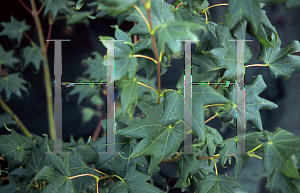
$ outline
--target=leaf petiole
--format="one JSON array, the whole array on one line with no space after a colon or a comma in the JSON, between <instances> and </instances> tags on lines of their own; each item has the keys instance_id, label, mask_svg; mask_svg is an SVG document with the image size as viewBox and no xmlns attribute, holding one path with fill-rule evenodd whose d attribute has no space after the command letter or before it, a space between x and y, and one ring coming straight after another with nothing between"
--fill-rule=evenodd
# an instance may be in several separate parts
<instances>
[{"instance_id":1,"label":"leaf petiole","mask_svg":"<svg viewBox=\"0 0 300 193\"><path fill-rule=\"evenodd\" d=\"M134 7L140 14L146 23L148 27L148 28L150 32L150 25L148 21L147 20L144 15L139 8L139 6L138 8L135 4Z\"/></svg>"},{"instance_id":2,"label":"leaf petiole","mask_svg":"<svg viewBox=\"0 0 300 193\"><path fill-rule=\"evenodd\" d=\"M154 59L150 57L144 55L140 55L134 54L136 55L132 55L132 57L140 57L148 59L152 61L156 64L157 64L157 61Z\"/></svg>"}]
</instances>

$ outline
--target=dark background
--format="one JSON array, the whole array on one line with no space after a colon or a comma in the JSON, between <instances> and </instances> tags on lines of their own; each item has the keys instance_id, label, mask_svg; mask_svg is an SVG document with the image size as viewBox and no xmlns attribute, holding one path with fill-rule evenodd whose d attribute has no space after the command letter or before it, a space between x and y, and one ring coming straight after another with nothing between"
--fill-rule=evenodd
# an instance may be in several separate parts
<instances>
[{"instance_id":1,"label":"dark background","mask_svg":"<svg viewBox=\"0 0 300 193\"><path fill-rule=\"evenodd\" d=\"M85 24L78 24L72 29L65 28L65 20L60 20L54 23L51 39L71 39L71 42L62 42L62 82L69 82L74 81L77 77L82 75L84 68L81 62L89 57L93 51L97 51L102 55L106 55L106 50L102 44L98 39L98 35L107 36L114 36L114 29L109 26L117 24L117 20L112 17L106 17L96 20L89 20L89 24L88 28ZM280 127L296 135L300 135L300 104L299 100L300 92L300 70L295 70L293 75L288 81L281 77L275 78L271 76L269 67L252 67L246 69L246 74L245 79L246 85L252 82L252 76L262 74L267 87L263 93L258 95L277 104L279 108L272 110L260 110L264 130L274 131L276 127ZM12 110L20 119L28 129L32 133L39 135L48 134L48 128L45 91L43 79L43 68L36 74L35 69L31 63L22 73L25 80L30 82L29 96L24 92L22 92L23 99L19 99L17 96L13 95L7 103ZM98 118L94 117L88 124L81 124L82 117L80 109L77 105L77 95L69 96L69 101L66 100L66 95L73 89L62 86L63 114L62 120L63 136L63 141L69 141L71 133L76 141L82 135L86 141L93 133L98 123ZM300 7L286 11L284 8L285 4L266 5L263 9L267 11L267 15L272 23L275 27L282 42L282 47L293 40L300 40ZM258 193L263 192L266 178L255 180L249 177L258 173L263 169L262 161L256 158L250 158L246 166L238 177L238 181L244 186L244 192ZM35 42L39 42L33 20L30 14L22 7L18 1L5 1L0 8L0 15L1 21L9 22L11 14L18 20L22 20L26 19L27 24L33 25L28 33ZM183 72L184 68L184 58L171 61L172 66L167 68L167 72L161 76L161 82L162 88L168 88L175 89L176 84ZM176 163L170 163L166 164L161 164L161 176L168 177L176 172ZM49 44L48 55L50 67L50 72L52 83L54 79L54 42ZM252 60L247 64L254 64L258 63L256 58L259 53L260 45L255 38L253 42L247 43L250 47L253 54ZM211 21L217 22L220 17L226 9L226 5L210 9L211 17ZM234 162L230 165L226 164L228 168L223 168L218 163L218 171L222 174L226 173L229 177L233 177L233 170ZM13 49L14 44L5 37L1 36L0 42L6 51ZM29 44L28 40L24 36L20 47L16 49L15 57L19 57L20 50ZM219 130L221 127L221 123L218 119L214 119L207 124ZM129 31L133 27L133 23L125 22L119 27L125 31ZM234 136L233 130L228 129L222 135L224 139ZM46 38L48 26L47 20L45 17L42 21L45 37ZM219 0L208 0L211 5L226 2ZM97 109L88 103L82 103L81 106L88 106ZM9 134L5 129L1 129L0 134ZM254 130L249 122L246 130ZM145 76L144 69L137 74ZM19 132L21 131L14 126L9 126L9 128L13 128ZM154 178L159 180L161 177L157 174ZM178 189L169 192L182 192ZM29 1L23 1L30 7ZM103 109L103 115L105 115L105 106ZM5 96L3 91L0 96ZM170 185L175 185L171 180ZM0 26L0 32L4 28ZM250 35L247 39L253 39ZM2 109L0 113L5 113Z\"/></svg>"}]
</instances>

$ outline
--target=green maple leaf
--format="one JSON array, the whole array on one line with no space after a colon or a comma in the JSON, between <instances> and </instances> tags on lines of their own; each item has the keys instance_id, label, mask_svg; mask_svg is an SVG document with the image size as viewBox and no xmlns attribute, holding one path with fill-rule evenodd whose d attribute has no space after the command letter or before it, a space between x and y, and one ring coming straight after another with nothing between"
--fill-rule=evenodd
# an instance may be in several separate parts
<instances>
[{"instance_id":1,"label":"green maple leaf","mask_svg":"<svg viewBox=\"0 0 300 193\"><path fill-rule=\"evenodd\" d=\"M27 92L28 95L28 91L27 88L22 84L29 83L23 79L18 77L21 74L19 73L13 73L3 78L0 78L0 93L3 89L4 90L6 94L6 98L9 99L10 99L12 93L16 94L18 97L22 98L21 91L22 90Z\"/></svg>"},{"instance_id":2,"label":"green maple leaf","mask_svg":"<svg viewBox=\"0 0 300 193\"><path fill-rule=\"evenodd\" d=\"M23 68L24 70L31 62L34 65L38 72L39 70L41 65L41 61L47 62L46 61L40 49L37 45L32 46L28 46L26 47L22 50L22 54L25 60L25 62Z\"/></svg>"},{"instance_id":3,"label":"green maple leaf","mask_svg":"<svg viewBox=\"0 0 300 193\"><path fill-rule=\"evenodd\" d=\"M221 121L228 122L232 120L236 121L236 107L238 112L244 116L244 104L245 106L245 127L246 129L248 120L256 129L263 131L261 119L259 111L261 109L265 109L269 110L279 107L274 103L269 101L258 96L266 87L266 86L261 75L258 75L253 81L250 85L245 85L245 103L244 98L236 102L236 86L231 84L225 92L225 97L231 101L232 107L228 110L222 111ZM243 125L244 121L242 115L238 121Z\"/></svg>"},{"instance_id":4,"label":"green maple leaf","mask_svg":"<svg viewBox=\"0 0 300 193\"><path fill-rule=\"evenodd\" d=\"M195 156L197 156L194 154L181 154L178 160L177 161L177 169L179 173L181 181L184 183L189 175L193 175L200 170L200 165L198 162L198 161Z\"/></svg>"},{"instance_id":5,"label":"green maple leaf","mask_svg":"<svg viewBox=\"0 0 300 193\"><path fill-rule=\"evenodd\" d=\"M123 181L119 181L115 182L109 186L109 192L112 193L134 193L138 192L149 193L163 193L165 192L156 187L146 182L147 181L151 178L151 176L140 172L136 170L136 164L137 166L136 162L134 165L130 167Z\"/></svg>"},{"instance_id":6,"label":"green maple leaf","mask_svg":"<svg viewBox=\"0 0 300 193\"><path fill-rule=\"evenodd\" d=\"M151 3L151 9L150 11L151 15L152 29L156 29L155 33L155 37L158 47L161 51L165 51L165 43L168 47L173 53L177 53L181 51L181 46L182 42L175 40L178 39L186 39L197 40L197 36L191 31L201 28L201 25L195 22L181 21L176 21L172 12L175 9L173 5L168 4L163 0L152 0ZM148 27L139 12L136 10L127 17L128 21L139 23L130 30L130 34L145 35L149 35ZM140 4L139 2L141 12L146 16L147 12L144 7L143 3L140 0Z\"/></svg>"},{"instance_id":7,"label":"green maple leaf","mask_svg":"<svg viewBox=\"0 0 300 193\"><path fill-rule=\"evenodd\" d=\"M203 25L204 29L198 30L199 31L197 35L199 37L198 39L200 40L199 45L200 46L196 48L196 50L199 54L202 51L210 50L212 48L220 47L219 44L216 32L216 26L218 26L216 23L212 22L208 22L202 21L201 24Z\"/></svg>"},{"instance_id":8,"label":"green maple leaf","mask_svg":"<svg viewBox=\"0 0 300 193\"><path fill-rule=\"evenodd\" d=\"M14 57L13 56L14 50L11 50L6 52L0 43L0 67L3 64L4 65L11 68L15 69L14 63L18 63L19 61L20 60Z\"/></svg>"},{"instance_id":9,"label":"green maple leaf","mask_svg":"<svg viewBox=\"0 0 300 193\"><path fill-rule=\"evenodd\" d=\"M56 17L58 13L63 12L63 13L65 12L69 14L71 14L70 7L76 3L68 0L45 0L45 9L43 14L44 18L51 10L52 15L52 19L53 21Z\"/></svg>"},{"instance_id":10,"label":"green maple leaf","mask_svg":"<svg viewBox=\"0 0 300 193\"><path fill-rule=\"evenodd\" d=\"M230 179L227 177L223 175L219 175L217 176L214 174L207 174L203 180L199 180L197 184L196 185L197 188L196 188L199 193L233 193L232 188L235 187L241 187L241 185L234 180Z\"/></svg>"},{"instance_id":11,"label":"green maple leaf","mask_svg":"<svg viewBox=\"0 0 300 193\"><path fill-rule=\"evenodd\" d=\"M5 135L1 135L0 138L0 155L6 159L8 163L8 172L10 172L19 167L27 155L29 155L28 149L32 148L31 147L17 132L12 129L11 134Z\"/></svg>"},{"instance_id":12,"label":"green maple leaf","mask_svg":"<svg viewBox=\"0 0 300 193\"><path fill-rule=\"evenodd\" d=\"M170 154L177 151L183 140L183 123L179 122L172 125L163 126L160 122L163 111L163 104L152 104L147 102L139 101L137 106L148 116L139 122L131 126L117 131L116 134L121 135L129 136L135 138L143 138L137 145L134 149L130 157L132 158L140 156L152 155L150 164L148 174L152 173L156 166L158 166L160 162Z\"/></svg>"},{"instance_id":13,"label":"green maple leaf","mask_svg":"<svg viewBox=\"0 0 300 193\"><path fill-rule=\"evenodd\" d=\"M269 40L266 32L265 29L267 29L273 32L276 36L277 39L278 37L278 36L277 32L275 28L271 23L268 18L265 10L261 10L261 19L256 32L252 25L247 28L247 32L252 36L258 40L259 40L260 43L266 47L274 47L275 45L275 43L274 42L270 42L270 40Z\"/></svg>"},{"instance_id":14,"label":"green maple leaf","mask_svg":"<svg viewBox=\"0 0 300 193\"><path fill-rule=\"evenodd\" d=\"M226 167L224 165L228 158L229 158L229 164L231 161L231 157L227 156L234 155L236 162L234 169L235 180L236 179L238 175L249 160L249 156L243 152L240 155L236 150L237 144L236 137L232 137L227 139L220 144L224 145L220 151L219 153L221 158L221 163L222 167ZM262 136L262 132L245 132L245 139L243 138L238 138L238 142L240 140L245 140L245 152L247 152L253 149L263 143L258 140ZM261 149L257 149L259 150L256 150L256 154L261 153Z\"/></svg>"},{"instance_id":15,"label":"green maple leaf","mask_svg":"<svg viewBox=\"0 0 300 193\"><path fill-rule=\"evenodd\" d=\"M33 178L38 171L39 171L45 166L49 164L48 161L48 154L45 154L46 149L48 144L48 138L47 135L39 146L36 145L36 144L32 146L32 151L31 149L30 154L24 161L24 165L26 165L24 172L27 177L32 178Z\"/></svg>"},{"instance_id":16,"label":"green maple leaf","mask_svg":"<svg viewBox=\"0 0 300 193\"><path fill-rule=\"evenodd\" d=\"M89 78L97 80L94 82L106 82L107 80L106 76L107 74L107 67L103 65L104 60L102 56L97 52L96 51L91 54L95 56L93 60L90 56L88 59L82 61L82 63L84 63L88 65L88 69L82 74L84 75L89 75Z\"/></svg>"},{"instance_id":17,"label":"green maple leaf","mask_svg":"<svg viewBox=\"0 0 300 193\"><path fill-rule=\"evenodd\" d=\"M299 193L300 193L299 187L290 180L292 179L288 177L283 174L276 169L275 169L271 176L270 180L268 180L265 186L266 190L270 192L279 192L280 189L282 192Z\"/></svg>"},{"instance_id":18,"label":"green maple leaf","mask_svg":"<svg viewBox=\"0 0 300 193\"><path fill-rule=\"evenodd\" d=\"M225 103L230 102L226 98L216 91L211 87L207 85L193 85L192 90L192 128L196 135L202 139L205 139L205 134L204 113L203 106L206 105L220 103ZM164 101L163 103L164 107L164 111L162 115L161 122L163 126L169 125L179 120L180 119L184 120L184 99L183 80L182 83L178 83L177 86L178 90L171 91L164 94Z\"/></svg>"},{"instance_id":19,"label":"green maple leaf","mask_svg":"<svg viewBox=\"0 0 300 193\"><path fill-rule=\"evenodd\" d=\"M74 89L67 94L67 98L70 95L79 94L79 97L77 103L79 104L85 99L92 99L93 97L98 95L99 97L99 90L94 87L94 85L76 85ZM77 80L84 82L89 82L89 80L85 78L80 78Z\"/></svg>"},{"instance_id":20,"label":"green maple leaf","mask_svg":"<svg viewBox=\"0 0 300 193\"><path fill-rule=\"evenodd\" d=\"M271 72L273 76L281 76L285 78L287 80L291 77L293 72L295 68L300 68L300 56L294 55L289 55L293 53L300 51L300 43L297 41L292 41L284 47L280 49L281 43L282 43L280 39L275 38L275 36L273 32L270 38L272 42L276 46L269 48L264 47L266 46L261 45L261 50L262 50L258 57L258 60L267 64L270 68Z\"/></svg>"},{"instance_id":21,"label":"green maple leaf","mask_svg":"<svg viewBox=\"0 0 300 193\"><path fill-rule=\"evenodd\" d=\"M99 152L106 152L107 143L106 142L106 138L100 138L95 141L90 142L89 145L92 149L98 153L98 159L95 166L98 170L111 173L112 172L124 178L128 172L129 168L134 165L135 162L141 163L143 166L139 167L139 171L146 173L149 165L149 161L144 157L138 157L130 159L123 159L129 157L132 153L132 151L136 148L138 141L135 139L131 139L124 136L119 135L115 135L115 142L114 140L115 148L115 152L120 152L120 154L102 154ZM118 122L117 126L118 128L120 124ZM119 164L114 164L117 163Z\"/></svg>"},{"instance_id":22,"label":"green maple leaf","mask_svg":"<svg viewBox=\"0 0 300 193\"><path fill-rule=\"evenodd\" d=\"M224 70L216 65L208 56L201 54L203 55L194 55L196 54L192 55L192 61L193 67L192 65L193 70L192 82L209 82L219 78L219 76ZM197 69L196 67L197 65Z\"/></svg>"},{"instance_id":23,"label":"green maple leaf","mask_svg":"<svg viewBox=\"0 0 300 193\"><path fill-rule=\"evenodd\" d=\"M261 19L261 8L259 3L258 0L229 0L228 3L228 12L225 17L225 24L229 26L229 28L231 28L235 27L237 23L245 18L251 23L253 27L255 32L258 30L259 23Z\"/></svg>"},{"instance_id":24,"label":"green maple leaf","mask_svg":"<svg viewBox=\"0 0 300 193\"><path fill-rule=\"evenodd\" d=\"M0 114L0 128L4 128L4 123L7 125L17 125L17 123L13 120L12 119L13 115L6 113L4 114Z\"/></svg>"},{"instance_id":25,"label":"green maple leaf","mask_svg":"<svg viewBox=\"0 0 300 193\"><path fill-rule=\"evenodd\" d=\"M123 114L130 106L134 105L135 107L137 102L138 96L138 82L137 84L136 80L119 80L121 81L116 81L116 86L122 90L121 96L122 112Z\"/></svg>"},{"instance_id":26,"label":"green maple leaf","mask_svg":"<svg viewBox=\"0 0 300 193\"><path fill-rule=\"evenodd\" d=\"M88 17L88 16L93 13L90 11L76 11L72 10L71 13L72 14L67 15L66 21L66 25L71 26L75 26L77 24L81 23L85 23L87 25L89 24Z\"/></svg>"},{"instance_id":27,"label":"green maple leaf","mask_svg":"<svg viewBox=\"0 0 300 193\"><path fill-rule=\"evenodd\" d=\"M124 32L116 26L115 37L119 40L123 40L114 42L115 53L113 54L115 55L114 59L115 63L114 62L115 72L115 81L120 79L128 74L128 79L133 79L136 74L136 73L138 66L137 59L138 58L131 56L135 54L134 49L130 35ZM107 37L100 36L100 39L107 39ZM102 45L106 46L106 42ZM107 60L104 61L107 62Z\"/></svg>"},{"instance_id":28,"label":"green maple leaf","mask_svg":"<svg viewBox=\"0 0 300 193\"><path fill-rule=\"evenodd\" d=\"M237 56L236 52L237 48L237 42L235 41L229 41L230 39L234 39L231 34L228 27L223 26L217 26L216 29L219 44L223 47L215 48L209 51L203 52L201 52L210 58L211 58L214 63L216 63L217 67L220 68L226 68L226 70L222 78L233 82L236 81L237 75ZM252 56L252 55L251 51L249 47L245 42L245 46L244 53L245 63L249 62ZM235 31L234 35L237 37L238 36L242 36L237 33L241 31L245 34L246 27L246 23L241 23Z\"/></svg>"},{"instance_id":29,"label":"green maple leaf","mask_svg":"<svg viewBox=\"0 0 300 193\"><path fill-rule=\"evenodd\" d=\"M97 172L93 169L84 163L83 159L80 154L77 153L69 155L69 156L71 171L71 176L73 176L85 174L92 174L96 176L102 177L102 175ZM78 193L79 192L86 191L88 187L91 190L97 187L95 183L96 181L94 177L90 176L81 176L83 177L73 178L72 181ZM66 154L61 154L61 155L64 159L66 156Z\"/></svg>"},{"instance_id":30,"label":"green maple leaf","mask_svg":"<svg viewBox=\"0 0 300 193\"><path fill-rule=\"evenodd\" d=\"M19 192L26 193L32 193L33 191L38 192L35 188L32 187L28 187L27 183L23 181L20 182L20 181L18 177L19 176L9 175L9 184L2 186L0 184L0 193L21 193Z\"/></svg>"},{"instance_id":31,"label":"green maple leaf","mask_svg":"<svg viewBox=\"0 0 300 193\"><path fill-rule=\"evenodd\" d=\"M18 44L17 47L19 46L23 36L23 32L28 31L30 28L30 26L26 24L26 21L24 20L20 21L16 20L12 15L11 17L11 22L1 22L1 24L4 28L4 29L0 34L0 36L8 36L8 38L13 39L17 39Z\"/></svg>"},{"instance_id":32,"label":"green maple leaf","mask_svg":"<svg viewBox=\"0 0 300 193\"><path fill-rule=\"evenodd\" d=\"M205 133L206 131L206 136L205 140L206 138L207 152L208 156L213 156L215 152L216 146L218 144L224 141L223 140L223 139L219 132L215 129L211 127L207 126L206 125Z\"/></svg>"},{"instance_id":33,"label":"green maple leaf","mask_svg":"<svg viewBox=\"0 0 300 193\"><path fill-rule=\"evenodd\" d=\"M300 136L296 136L288 132L277 127L274 133L267 131L263 131L263 136L264 134L266 141L262 147L263 149L263 164L266 170L268 177L269 178L275 167L280 172L285 175L289 177L294 177L292 178L300 179L299 174L297 170L297 163L292 159L292 155L294 155L298 158L300 158Z\"/></svg>"},{"instance_id":34,"label":"green maple leaf","mask_svg":"<svg viewBox=\"0 0 300 193\"><path fill-rule=\"evenodd\" d=\"M134 8L132 7L139 1L137 0L125 0L127 1L119 0L103 0L97 2L98 6L98 9L100 9L108 12L106 13L112 16L117 16L123 13L127 13L128 14L132 12Z\"/></svg>"}]
</instances>

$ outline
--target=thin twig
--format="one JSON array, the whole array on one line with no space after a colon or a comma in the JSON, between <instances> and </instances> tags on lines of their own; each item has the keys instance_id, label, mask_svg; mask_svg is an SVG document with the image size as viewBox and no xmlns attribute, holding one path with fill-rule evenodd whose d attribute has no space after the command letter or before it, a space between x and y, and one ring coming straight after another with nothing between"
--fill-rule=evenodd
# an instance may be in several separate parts
<instances>
[{"instance_id":1,"label":"thin twig","mask_svg":"<svg viewBox=\"0 0 300 193\"><path fill-rule=\"evenodd\" d=\"M175 11L180 5L184 2L182 2L178 4L175 8Z\"/></svg>"},{"instance_id":2,"label":"thin twig","mask_svg":"<svg viewBox=\"0 0 300 193\"><path fill-rule=\"evenodd\" d=\"M41 51L45 59L45 62L43 62L44 73L46 86L46 93L48 116L48 122L50 135L51 139L57 139L56 130L55 131L54 120L54 116L53 109L54 111L53 104L53 98L51 80L49 67L47 53L47 49L45 44L45 40L41 23L39 16L37 14L36 15L37 11L36 5L34 0L30 0L33 13L33 16L35 23L39 39L40 47L41 47Z\"/></svg>"},{"instance_id":3,"label":"thin twig","mask_svg":"<svg viewBox=\"0 0 300 193\"><path fill-rule=\"evenodd\" d=\"M25 4L24 3L22 0L18 0L23 7L32 15L33 15L32 9L31 11L28 6Z\"/></svg>"},{"instance_id":4,"label":"thin twig","mask_svg":"<svg viewBox=\"0 0 300 193\"><path fill-rule=\"evenodd\" d=\"M24 134L26 136L29 138L33 137L32 136L31 134L21 121L6 104L2 99L0 95L0 104L1 106L5 111L6 112L14 117L11 118L13 118L16 123L17 123L21 130Z\"/></svg>"},{"instance_id":5,"label":"thin twig","mask_svg":"<svg viewBox=\"0 0 300 193\"><path fill-rule=\"evenodd\" d=\"M43 3L39 10L38 10L36 14L39 15L42 10L45 6L45 3Z\"/></svg>"},{"instance_id":6,"label":"thin twig","mask_svg":"<svg viewBox=\"0 0 300 193\"><path fill-rule=\"evenodd\" d=\"M36 45L35 44L29 35L25 32L23 32L23 34L29 41L32 46Z\"/></svg>"},{"instance_id":7,"label":"thin twig","mask_svg":"<svg viewBox=\"0 0 300 193\"><path fill-rule=\"evenodd\" d=\"M144 20L148 27L149 29L149 23L139 8L138 8L135 4L134 7L140 14Z\"/></svg>"}]
</instances>

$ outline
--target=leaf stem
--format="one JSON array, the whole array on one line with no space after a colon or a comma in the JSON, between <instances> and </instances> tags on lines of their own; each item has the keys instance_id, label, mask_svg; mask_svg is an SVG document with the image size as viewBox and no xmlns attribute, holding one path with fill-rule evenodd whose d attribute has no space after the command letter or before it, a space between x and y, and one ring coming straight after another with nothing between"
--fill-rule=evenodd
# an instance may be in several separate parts
<instances>
[{"instance_id":1,"label":"leaf stem","mask_svg":"<svg viewBox=\"0 0 300 193\"><path fill-rule=\"evenodd\" d=\"M32 46L36 45L35 44L29 35L25 32L23 32L23 34L29 41Z\"/></svg>"},{"instance_id":2,"label":"leaf stem","mask_svg":"<svg viewBox=\"0 0 300 193\"><path fill-rule=\"evenodd\" d=\"M184 2L182 2L178 4L175 8L175 11L180 5Z\"/></svg>"},{"instance_id":3,"label":"leaf stem","mask_svg":"<svg viewBox=\"0 0 300 193\"><path fill-rule=\"evenodd\" d=\"M251 65L246 65L245 68L249 67L258 66L270 66L267 64L253 64Z\"/></svg>"},{"instance_id":4,"label":"leaf stem","mask_svg":"<svg viewBox=\"0 0 300 193\"><path fill-rule=\"evenodd\" d=\"M150 57L143 55L131 55L134 57L140 57L145 58L151 60L156 64L157 64L157 61L154 59Z\"/></svg>"},{"instance_id":5,"label":"leaf stem","mask_svg":"<svg viewBox=\"0 0 300 193\"><path fill-rule=\"evenodd\" d=\"M220 3L222 4L218 4L210 6L203 10L205 10L206 11L211 8L214 7L225 5L229 5L226 3Z\"/></svg>"},{"instance_id":6,"label":"leaf stem","mask_svg":"<svg viewBox=\"0 0 300 193\"><path fill-rule=\"evenodd\" d=\"M48 23L49 23L47 36L47 40L50 40L52 29L52 28L54 21L52 21L51 16L52 18L52 13L50 12L48 16ZM46 44L46 53L50 42L51 41L47 41Z\"/></svg>"},{"instance_id":7,"label":"leaf stem","mask_svg":"<svg viewBox=\"0 0 300 193\"><path fill-rule=\"evenodd\" d=\"M109 176L108 175L94 168L93 168L95 171L105 176Z\"/></svg>"},{"instance_id":8,"label":"leaf stem","mask_svg":"<svg viewBox=\"0 0 300 193\"><path fill-rule=\"evenodd\" d=\"M13 118L16 123L17 123L21 130L25 135L26 136L29 138L33 137L32 136L31 134L21 121L20 119L19 121L19 119L6 104L2 99L0 96L0 104L5 111L9 114L13 116L12 118Z\"/></svg>"},{"instance_id":9,"label":"leaf stem","mask_svg":"<svg viewBox=\"0 0 300 193\"><path fill-rule=\"evenodd\" d=\"M150 28L150 27L149 23L142 12L141 11L135 4L134 7L140 14L144 20L148 27L149 30Z\"/></svg>"},{"instance_id":10,"label":"leaf stem","mask_svg":"<svg viewBox=\"0 0 300 193\"><path fill-rule=\"evenodd\" d=\"M21 0L18 0L23 7L32 15L33 15L32 9L31 11L28 6Z\"/></svg>"},{"instance_id":11,"label":"leaf stem","mask_svg":"<svg viewBox=\"0 0 300 193\"><path fill-rule=\"evenodd\" d=\"M215 157L211 157L211 161L212 159L214 161L215 171L217 177L218 175L218 174L216 162L214 158Z\"/></svg>"},{"instance_id":12,"label":"leaf stem","mask_svg":"<svg viewBox=\"0 0 300 193\"><path fill-rule=\"evenodd\" d=\"M215 115L214 115L205 121L205 123L209 122L210 121L219 115L218 114L216 111Z\"/></svg>"},{"instance_id":13,"label":"leaf stem","mask_svg":"<svg viewBox=\"0 0 300 193\"><path fill-rule=\"evenodd\" d=\"M214 104L212 105L208 105L202 107L205 108L212 106L225 106L225 104Z\"/></svg>"},{"instance_id":14,"label":"leaf stem","mask_svg":"<svg viewBox=\"0 0 300 193\"><path fill-rule=\"evenodd\" d=\"M151 1L149 0L146 8L148 16L149 24L150 26L149 31L151 35L151 39L154 51L155 56L157 63L157 90L158 88L157 97L157 104L161 103L160 102L160 94L161 90L160 73L161 75L160 68L160 62L157 50L155 38L155 33L152 32L153 27L152 29L151 14L150 12L151 8ZM148 5L149 3L149 7Z\"/></svg>"},{"instance_id":15,"label":"leaf stem","mask_svg":"<svg viewBox=\"0 0 300 193\"><path fill-rule=\"evenodd\" d=\"M137 83L148 88L153 89L151 90L155 91L156 95L157 93L157 91L151 87L144 84L140 82L136 81Z\"/></svg>"},{"instance_id":16,"label":"leaf stem","mask_svg":"<svg viewBox=\"0 0 300 193\"><path fill-rule=\"evenodd\" d=\"M37 11L36 5L34 0L30 0L31 5L33 13L33 16L35 23L39 39L40 47L41 47L41 51L44 57L46 62L43 62L45 81L47 101L48 117L49 130L51 138L52 139L57 139L56 132L54 125L54 121L53 104L53 97L52 90L50 73L47 55L47 49L45 44L45 40L40 20L37 14L36 15Z\"/></svg>"},{"instance_id":17,"label":"leaf stem","mask_svg":"<svg viewBox=\"0 0 300 193\"><path fill-rule=\"evenodd\" d=\"M208 19L206 11L204 11L206 20L206 24L208 21Z\"/></svg>"},{"instance_id":18,"label":"leaf stem","mask_svg":"<svg viewBox=\"0 0 300 193\"><path fill-rule=\"evenodd\" d=\"M217 85L218 86L214 89L217 90L218 89L221 84ZM224 80L221 80L222 83Z\"/></svg>"}]
</instances>

